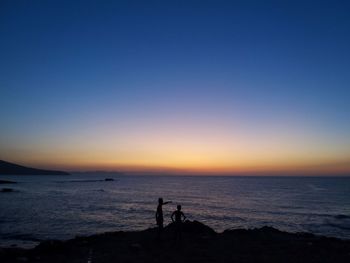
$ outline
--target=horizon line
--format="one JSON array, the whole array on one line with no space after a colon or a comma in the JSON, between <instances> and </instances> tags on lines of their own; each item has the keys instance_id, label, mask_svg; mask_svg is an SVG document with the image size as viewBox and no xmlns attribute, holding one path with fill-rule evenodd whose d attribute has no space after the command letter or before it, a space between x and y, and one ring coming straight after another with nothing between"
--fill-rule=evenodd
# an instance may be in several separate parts
<instances>
[{"instance_id":1,"label":"horizon line","mask_svg":"<svg viewBox=\"0 0 350 263\"><path fill-rule=\"evenodd\" d=\"M239 168L219 167L188 168L174 167L156 166L126 165L113 168L112 167L106 168L100 165L93 165L86 167L64 167L64 165L52 164L29 163L18 161L10 160L4 162L10 162L15 164L32 168L41 169L58 170L73 173L121 173L127 175L152 175L157 176L161 175L178 176L293 176L297 177L304 176L318 176L322 177L333 176L338 176L343 177L350 176L350 171L347 166L342 169L337 169L337 167L322 167L316 166L286 167L243 167Z\"/></svg>"}]
</instances>

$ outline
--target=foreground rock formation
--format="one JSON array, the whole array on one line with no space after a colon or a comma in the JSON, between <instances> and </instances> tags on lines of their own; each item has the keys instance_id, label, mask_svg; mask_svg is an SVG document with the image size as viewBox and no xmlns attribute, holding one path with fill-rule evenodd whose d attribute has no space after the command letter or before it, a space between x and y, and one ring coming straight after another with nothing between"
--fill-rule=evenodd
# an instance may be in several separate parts
<instances>
[{"instance_id":1,"label":"foreground rock formation","mask_svg":"<svg viewBox=\"0 0 350 263\"><path fill-rule=\"evenodd\" d=\"M172 225L166 227L160 241L156 239L156 228L137 232L115 232L95 235L87 237L79 237L66 241L45 241L33 249L28 250L16 248L0 249L0 262L83 262L87 263L118 262L239 262L350 262L350 240L343 240L316 236L304 233L294 234L280 231L270 227L248 230L239 229L235 230L227 230L222 233L217 233L206 225L196 221L187 221L183 226L183 234L181 242L174 240L174 229Z\"/></svg>"}]
</instances>

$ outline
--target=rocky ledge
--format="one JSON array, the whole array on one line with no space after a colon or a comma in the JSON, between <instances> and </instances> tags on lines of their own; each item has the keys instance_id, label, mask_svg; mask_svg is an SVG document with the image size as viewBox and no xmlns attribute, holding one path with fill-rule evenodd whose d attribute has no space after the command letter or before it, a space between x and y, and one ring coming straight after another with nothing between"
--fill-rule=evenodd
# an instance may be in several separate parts
<instances>
[{"instance_id":1,"label":"rocky ledge","mask_svg":"<svg viewBox=\"0 0 350 263\"><path fill-rule=\"evenodd\" d=\"M170 225L165 228L161 240L157 239L157 228L134 232L113 232L84 237L78 237L65 241L43 241L34 249L4 248L0 249L0 262L82 262L86 263L121 262L246 262L350 262L350 240L344 240L313 235L306 233L289 233L280 231L271 227L246 230L242 229L228 230L221 233L217 233L209 227L197 221L188 221L183 224L183 232L181 240L174 240L174 226Z\"/></svg>"}]
</instances>

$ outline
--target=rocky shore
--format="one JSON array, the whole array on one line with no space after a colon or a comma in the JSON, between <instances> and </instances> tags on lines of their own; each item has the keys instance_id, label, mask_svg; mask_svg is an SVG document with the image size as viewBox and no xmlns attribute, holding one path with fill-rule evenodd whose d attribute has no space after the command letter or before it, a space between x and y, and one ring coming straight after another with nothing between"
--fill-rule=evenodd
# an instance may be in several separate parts
<instances>
[{"instance_id":1,"label":"rocky shore","mask_svg":"<svg viewBox=\"0 0 350 263\"><path fill-rule=\"evenodd\" d=\"M0 248L0 262L4 263L11 262L75 262L95 263L111 262L236 262L350 262L350 240L343 240L313 235L306 233L289 233L280 231L271 227L265 227L258 229L245 230L243 229L227 230L221 233L217 233L206 225L196 221L188 221L183 224L183 233L181 241L174 240L174 226L170 225L164 229L161 240L157 240L157 230L153 228L136 232L114 232L94 235L87 237L78 237L65 241L43 241L36 247L32 249L10 248Z\"/></svg>"}]
</instances>

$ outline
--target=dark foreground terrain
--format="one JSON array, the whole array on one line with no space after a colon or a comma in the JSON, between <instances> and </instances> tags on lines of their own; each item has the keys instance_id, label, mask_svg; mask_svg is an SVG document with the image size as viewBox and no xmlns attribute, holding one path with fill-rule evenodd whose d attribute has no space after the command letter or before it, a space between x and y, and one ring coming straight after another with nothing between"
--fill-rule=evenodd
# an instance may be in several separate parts
<instances>
[{"instance_id":1,"label":"dark foreground terrain","mask_svg":"<svg viewBox=\"0 0 350 263\"><path fill-rule=\"evenodd\" d=\"M87 263L102 262L211 262L346 262L350 262L350 240L343 240L332 238L321 237L303 233L295 234L280 231L270 227L250 230L227 230L222 233L216 233L210 228L196 221L192 222L188 221L183 226L182 242L174 241L174 230L172 225L165 228L161 241L156 240L156 228L137 232L117 232L95 235L88 237L79 237L66 241L45 241L33 249L28 250L16 248L0 249L0 262L83 262Z\"/></svg>"}]
</instances>

